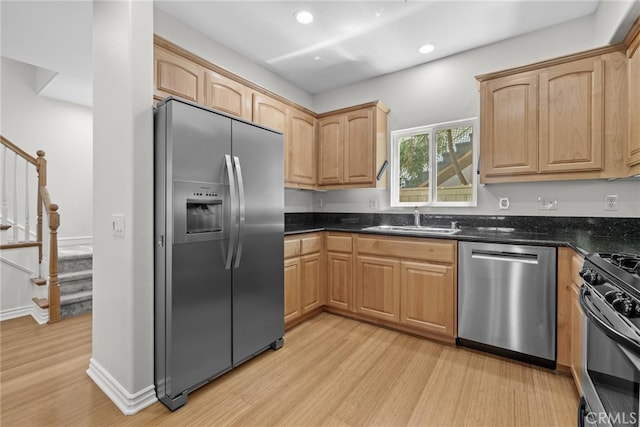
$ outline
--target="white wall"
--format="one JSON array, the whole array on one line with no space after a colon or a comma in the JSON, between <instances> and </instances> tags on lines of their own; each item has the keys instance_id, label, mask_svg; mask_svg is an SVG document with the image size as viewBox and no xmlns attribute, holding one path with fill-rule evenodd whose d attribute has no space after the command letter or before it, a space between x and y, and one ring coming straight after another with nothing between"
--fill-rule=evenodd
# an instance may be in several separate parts
<instances>
[{"instance_id":1,"label":"white wall","mask_svg":"<svg viewBox=\"0 0 640 427\"><path fill-rule=\"evenodd\" d=\"M87 107L40 96L35 91L37 67L2 57L1 105L1 134L35 157L37 150L44 150L48 163L48 186L53 202L59 205L61 220L58 237L61 244L75 242L79 238L83 242L90 240L92 233L92 160L93 154L92 137L92 110ZM33 230L36 220L31 220Z\"/></svg>"},{"instance_id":2,"label":"white wall","mask_svg":"<svg viewBox=\"0 0 640 427\"><path fill-rule=\"evenodd\" d=\"M563 24L415 67L320 94L314 97L314 111L321 112L378 99L382 100L391 109L388 120L389 131L477 116L479 116L479 94L474 76L512 67L523 65L596 47L602 44L598 42L594 29L596 16L592 15ZM425 212L456 214L592 216L640 216L640 180L589 181L536 183L521 183L480 186L478 193L478 206L474 208L420 208ZM321 198L324 212L342 212L369 211L369 199L374 196L378 201L379 210L389 210L389 190L342 190L313 195L315 207ZM539 195L552 196L558 200L558 211L538 211L537 200ZM618 194L620 207L619 211L603 211L605 194ZM498 210L498 197L509 197L512 201L510 211ZM412 209L394 208L393 212L405 212Z\"/></svg>"}]
</instances>

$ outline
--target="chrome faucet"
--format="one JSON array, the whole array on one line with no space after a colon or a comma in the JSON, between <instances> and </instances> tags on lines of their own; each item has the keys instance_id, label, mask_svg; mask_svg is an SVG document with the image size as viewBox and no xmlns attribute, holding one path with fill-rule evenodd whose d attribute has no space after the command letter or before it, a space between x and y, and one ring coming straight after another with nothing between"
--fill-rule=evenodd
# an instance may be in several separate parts
<instances>
[{"instance_id":1,"label":"chrome faucet","mask_svg":"<svg viewBox=\"0 0 640 427\"><path fill-rule=\"evenodd\" d=\"M414 211L414 226L419 227L421 226L420 221L420 212L416 207Z\"/></svg>"}]
</instances>

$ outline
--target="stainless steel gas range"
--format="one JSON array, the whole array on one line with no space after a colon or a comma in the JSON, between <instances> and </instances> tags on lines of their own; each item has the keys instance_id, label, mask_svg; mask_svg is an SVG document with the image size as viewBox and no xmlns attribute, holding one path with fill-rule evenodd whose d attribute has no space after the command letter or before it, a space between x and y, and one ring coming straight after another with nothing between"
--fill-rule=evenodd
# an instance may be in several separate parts
<instances>
[{"instance_id":1,"label":"stainless steel gas range","mask_svg":"<svg viewBox=\"0 0 640 427\"><path fill-rule=\"evenodd\" d=\"M578 426L640 426L640 397L639 393L640 377L640 255L612 253L595 253L587 256L580 274L583 279L580 295L580 304L586 316L586 324L583 354L585 359L582 382L582 397L578 412Z\"/></svg>"}]
</instances>

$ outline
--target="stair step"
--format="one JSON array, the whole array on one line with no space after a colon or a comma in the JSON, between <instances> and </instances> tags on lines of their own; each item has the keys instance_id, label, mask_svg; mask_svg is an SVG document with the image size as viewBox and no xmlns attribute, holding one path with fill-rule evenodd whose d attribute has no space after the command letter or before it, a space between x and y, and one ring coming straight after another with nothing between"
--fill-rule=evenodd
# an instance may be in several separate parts
<instances>
[{"instance_id":1,"label":"stair step","mask_svg":"<svg viewBox=\"0 0 640 427\"><path fill-rule=\"evenodd\" d=\"M37 298L36 297L32 298L33 303L34 302L42 309L47 309L49 306L49 302L47 298Z\"/></svg>"},{"instance_id":2,"label":"stair step","mask_svg":"<svg viewBox=\"0 0 640 427\"><path fill-rule=\"evenodd\" d=\"M58 279L61 290L61 295L65 295L92 290L92 271L79 271L75 272L65 273L59 274Z\"/></svg>"},{"instance_id":3,"label":"stair step","mask_svg":"<svg viewBox=\"0 0 640 427\"><path fill-rule=\"evenodd\" d=\"M92 255L90 252L89 254L85 254L69 255L59 256L59 260L58 264L59 268L59 273L67 273L79 271L83 271L92 270Z\"/></svg>"},{"instance_id":4,"label":"stair step","mask_svg":"<svg viewBox=\"0 0 640 427\"><path fill-rule=\"evenodd\" d=\"M47 280L41 277L35 277L37 278L32 278L30 279L33 284L39 286L43 286L47 284Z\"/></svg>"},{"instance_id":5,"label":"stair step","mask_svg":"<svg viewBox=\"0 0 640 427\"><path fill-rule=\"evenodd\" d=\"M92 310L92 291L84 291L66 295L61 295L60 300L60 316L62 319L82 314Z\"/></svg>"}]
</instances>

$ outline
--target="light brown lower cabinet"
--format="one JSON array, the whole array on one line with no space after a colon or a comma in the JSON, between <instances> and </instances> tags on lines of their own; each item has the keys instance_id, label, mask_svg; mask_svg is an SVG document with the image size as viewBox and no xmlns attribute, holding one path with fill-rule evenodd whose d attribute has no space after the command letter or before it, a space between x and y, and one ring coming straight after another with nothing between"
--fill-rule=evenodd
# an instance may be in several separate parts
<instances>
[{"instance_id":1,"label":"light brown lower cabinet","mask_svg":"<svg viewBox=\"0 0 640 427\"><path fill-rule=\"evenodd\" d=\"M358 235L356 242L357 266L355 287L356 299L356 312L363 317L384 320L386 325L453 342L457 332L457 276L456 272L457 246L455 241L418 238L404 238L384 236Z\"/></svg>"},{"instance_id":2,"label":"light brown lower cabinet","mask_svg":"<svg viewBox=\"0 0 640 427\"><path fill-rule=\"evenodd\" d=\"M300 317L302 313L300 303L300 261L298 257L294 258L284 260L284 320L286 324Z\"/></svg>"},{"instance_id":3,"label":"light brown lower cabinet","mask_svg":"<svg viewBox=\"0 0 640 427\"><path fill-rule=\"evenodd\" d=\"M349 311L353 309L353 289L352 285L353 279L353 240L351 235L346 233L326 233L325 237L327 268L327 279L326 284L327 294L327 298L326 302L327 306Z\"/></svg>"},{"instance_id":4,"label":"light brown lower cabinet","mask_svg":"<svg viewBox=\"0 0 640 427\"><path fill-rule=\"evenodd\" d=\"M322 233L311 233L299 236L289 236L285 237L284 284L284 317L285 327L292 326L303 319L306 314L321 308L324 304L324 284L322 268L322 247Z\"/></svg>"},{"instance_id":5,"label":"light brown lower cabinet","mask_svg":"<svg viewBox=\"0 0 640 427\"><path fill-rule=\"evenodd\" d=\"M363 256L358 255L357 259L356 280L356 312L363 315L399 323L400 317L400 261L390 258Z\"/></svg>"},{"instance_id":6,"label":"light brown lower cabinet","mask_svg":"<svg viewBox=\"0 0 640 427\"><path fill-rule=\"evenodd\" d=\"M448 336L455 337L457 319L455 270L452 265L442 265L421 261L403 261L400 266L401 276L400 274L401 314L400 323Z\"/></svg>"},{"instance_id":7,"label":"light brown lower cabinet","mask_svg":"<svg viewBox=\"0 0 640 427\"><path fill-rule=\"evenodd\" d=\"M579 303L579 291L582 281L579 275L583 262L583 257L573 249L568 247L558 247L558 256L557 319L557 364L559 369L570 372L575 382L578 393L581 393L581 379L583 364L583 335L584 315Z\"/></svg>"}]
</instances>

